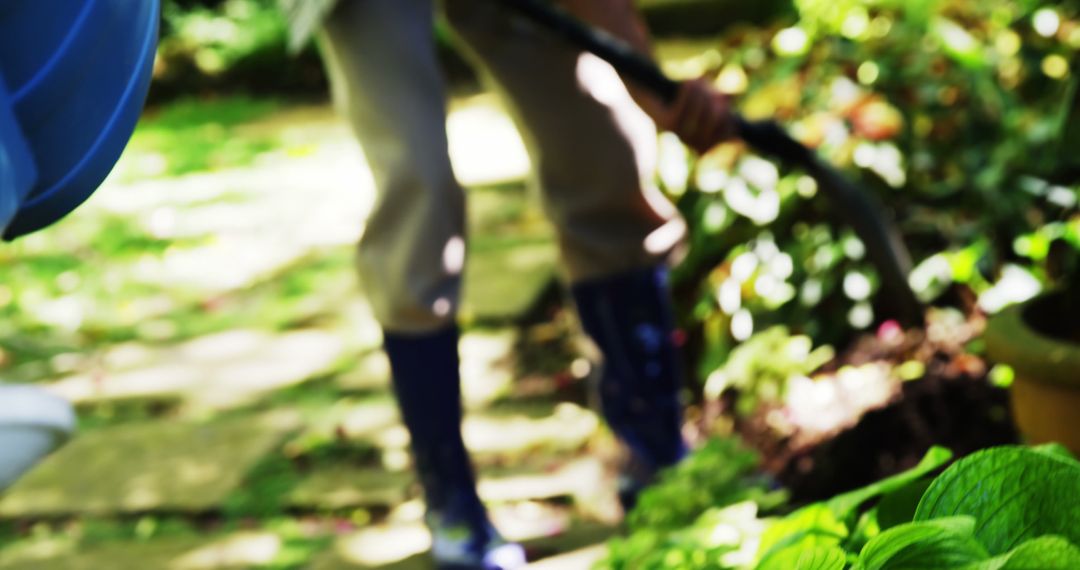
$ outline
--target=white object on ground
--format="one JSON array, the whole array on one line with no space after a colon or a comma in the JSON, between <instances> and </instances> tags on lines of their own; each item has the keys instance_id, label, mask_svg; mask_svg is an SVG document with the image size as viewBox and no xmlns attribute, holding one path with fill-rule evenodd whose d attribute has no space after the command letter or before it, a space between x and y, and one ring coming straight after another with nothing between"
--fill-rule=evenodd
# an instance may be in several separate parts
<instances>
[{"instance_id":1,"label":"white object on ground","mask_svg":"<svg viewBox=\"0 0 1080 570\"><path fill-rule=\"evenodd\" d=\"M76 421L72 406L65 400L34 386L0 385L0 491L8 487L45 456L64 442L74 432Z\"/></svg>"}]
</instances>

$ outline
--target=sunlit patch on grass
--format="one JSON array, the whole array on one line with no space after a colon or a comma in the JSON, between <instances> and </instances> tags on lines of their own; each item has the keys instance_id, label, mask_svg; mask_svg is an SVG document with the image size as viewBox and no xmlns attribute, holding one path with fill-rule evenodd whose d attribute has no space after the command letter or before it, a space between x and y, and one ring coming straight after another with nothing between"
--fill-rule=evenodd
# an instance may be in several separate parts
<instances>
[{"instance_id":1,"label":"sunlit patch on grass","mask_svg":"<svg viewBox=\"0 0 1080 570\"><path fill-rule=\"evenodd\" d=\"M374 567L390 564L427 551L431 545L431 537L424 525L419 523L404 525L385 525L370 527L338 540L334 547L336 554L346 562Z\"/></svg>"},{"instance_id":2,"label":"sunlit patch on grass","mask_svg":"<svg viewBox=\"0 0 1080 570\"><path fill-rule=\"evenodd\" d=\"M271 532L241 532L214 542L186 553L176 559L170 567L179 570L207 570L225 567L245 567L265 565L271 563L281 551L283 545L281 537Z\"/></svg>"},{"instance_id":3,"label":"sunlit patch on grass","mask_svg":"<svg viewBox=\"0 0 1080 570\"><path fill-rule=\"evenodd\" d=\"M247 165L258 155L278 147L278 141L272 137L264 136L245 137L234 132L236 126L264 117L279 107L273 100L230 97L210 100L187 99L171 104L156 112L151 111L140 123L117 169L117 176L122 179L150 178Z\"/></svg>"}]
</instances>

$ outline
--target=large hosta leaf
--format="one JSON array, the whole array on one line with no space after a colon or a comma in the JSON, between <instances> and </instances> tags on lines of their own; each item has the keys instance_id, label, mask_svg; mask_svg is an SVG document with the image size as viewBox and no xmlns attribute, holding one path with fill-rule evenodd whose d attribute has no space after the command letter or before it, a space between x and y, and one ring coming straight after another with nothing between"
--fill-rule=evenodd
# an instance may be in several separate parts
<instances>
[{"instance_id":1,"label":"large hosta leaf","mask_svg":"<svg viewBox=\"0 0 1080 570\"><path fill-rule=\"evenodd\" d=\"M828 505L840 519L846 519L861 505L867 501L885 494L897 491L948 463L952 457L952 452L942 447L932 447L925 455L918 465L908 470L859 489L835 497L828 501Z\"/></svg>"},{"instance_id":2,"label":"large hosta leaf","mask_svg":"<svg viewBox=\"0 0 1080 570\"><path fill-rule=\"evenodd\" d=\"M965 514L976 519L975 536L993 555L1005 553L1028 540L1045 535L1058 535L1075 544L1080 542L1080 463L1061 455L1022 447L1000 447L978 452L956 463L939 476L927 490L916 509L915 520L922 521Z\"/></svg>"},{"instance_id":3,"label":"large hosta leaf","mask_svg":"<svg viewBox=\"0 0 1080 570\"><path fill-rule=\"evenodd\" d=\"M972 517L951 517L930 521L909 523L897 526L871 539L862 551L857 568L861 570L912 570L932 568L942 570L960 568L986 559L990 556L974 537L976 522Z\"/></svg>"},{"instance_id":4,"label":"large hosta leaf","mask_svg":"<svg viewBox=\"0 0 1080 570\"><path fill-rule=\"evenodd\" d=\"M904 523L911 522L918 504L926 490L932 482L932 478L926 477L914 481L899 489L883 496L876 506L876 517L880 530L887 530Z\"/></svg>"},{"instance_id":5,"label":"large hosta leaf","mask_svg":"<svg viewBox=\"0 0 1080 570\"><path fill-rule=\"evenodd\" d=\"M1069 543L1066 539L1056 536L1045 536L1028 541L1006 554L965 567L960 570L1074 570L1080 568L1080 548Z\"/></svg>"},{"instance_id":6,"label":"large hosta leaf","mask_svg":"<svg viewBox=\"0 0 1080 570\"><path fill-rule=\"evenodd\" d=\"M762 564L771 564L771 559L778 555L783 551L793 547L804 549L838 546L850 534L847 526L837 518L832 510L822 503L815 503L798 510L770 526L762 536L759 551L759 559Z\"/></svg>"},{"instance_id":7,"label":"large hosta leaf","mask_svg":"<svg viewBox=\"0 0 1080 570\"><path fill-rule=\"evenodd\" d=\"M787 548L778 552L773 556L757 566L756 570L843 570L846 565L846 556L844 550L836 546L815 547L805 548L796 546Z\"/></svg>"}]
</instances>

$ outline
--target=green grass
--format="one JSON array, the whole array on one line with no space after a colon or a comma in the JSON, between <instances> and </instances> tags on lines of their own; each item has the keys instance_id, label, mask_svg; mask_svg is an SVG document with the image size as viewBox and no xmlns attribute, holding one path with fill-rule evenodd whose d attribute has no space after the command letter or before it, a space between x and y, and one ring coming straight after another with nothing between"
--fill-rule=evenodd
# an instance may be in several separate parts
<instances>
[{"instance_id":1,"label":"green grass","mask_svg":"<svg viewBox=\"0 0 1080 570\"><path fill-rule=\"evenodd\" d=\"M180 100L155 111L151 110L138 125L119 168L123 179L177 176L195 172L215 170L249 165L259 155L280 146L277 138L263 133L239 133L237 127L267 116L280 108L280 104L273 100L248 98L243 95L205 100L193 98Z\"/></svg>"}]
</instances>

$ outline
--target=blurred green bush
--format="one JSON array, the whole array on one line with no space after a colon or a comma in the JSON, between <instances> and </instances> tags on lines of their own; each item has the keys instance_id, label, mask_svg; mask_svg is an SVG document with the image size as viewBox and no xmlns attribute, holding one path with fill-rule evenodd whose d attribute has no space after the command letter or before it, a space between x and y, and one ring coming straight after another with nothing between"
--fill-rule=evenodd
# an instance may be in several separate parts
<instances>
[{"instance_id":1,"label":"blurred green bush","mask_svg":"<svg viewBox=\"0 0 1080 570\"><path fill-rule=\"evenodd\" d=\"M1047 287L1060 286L1076 263L1080 232L1077 197L1080 162L1074 150L1079 139L1076 54L1080 46L1080 15L1077 5L1033 0L935 1L863 0L797 0L798 17L776 27L743 27L698 50L700 55L669 64L668 71L681 77L711 72L720 88L732 94L741 110L751 117L775 117L858 180L892 210L917 263L911 281L925 301L988 313ZM681 290L696 299L683 314L688 328L699 331L698 374L703 380L721 367L734 347L755 333L780 323L812 338L814 345L847 343L856 332L871 329L888 318L876 293L879 279L865 259L864 245L838 223L827 202L816 198L815 182L798 172L787 172L750 154L738 143L724 145L695 161L675 141L663 139L660 178L690 221L693 250L676 275Z\"/></svg>"},{"instance_id":2,"label":"blurred green bush","mask_svg":"<svg viewBox=\"0 0 1080 570\"><path fill-rule=\"evenodd\" d=\"M275 95L312 96L325 97L325 80L317 53L312 47L295 57L286 50L286 25L276 6L276 0L164 0L163 5L161 34L151 94L152 102L205 92L234 92L271 93Z\"/></svg>"},{"instance_id":3,"label":"blurred green bush","mask_svg":"<svg viewBox=\"0 0 1080 570\"><path fill-rule=\"evenodd\" d=\"M251 92L322 98L326 96L325 79L316 48L311 46L296 57L286 51L286 26L276 7L276 0L164 0L162 30L152 100L160 101L201 92ZM782 14L793 13L791 0L766 0L750 3L733 0L638 0L655 33L668 36L713 35L736 23L766 24ZM454 47L449 28L441 20L434 31L440 58L453 83L476 84L476 77Z\"/></svg>"}]
</instances>

